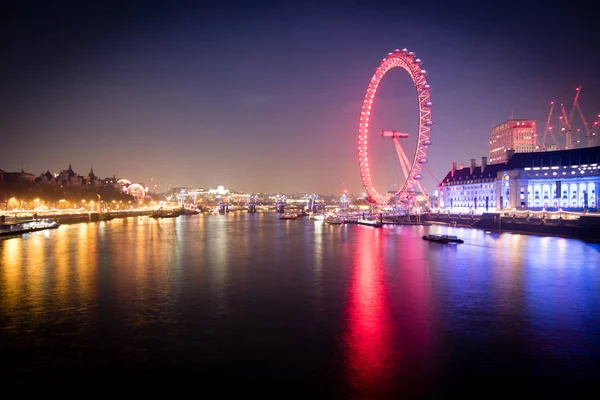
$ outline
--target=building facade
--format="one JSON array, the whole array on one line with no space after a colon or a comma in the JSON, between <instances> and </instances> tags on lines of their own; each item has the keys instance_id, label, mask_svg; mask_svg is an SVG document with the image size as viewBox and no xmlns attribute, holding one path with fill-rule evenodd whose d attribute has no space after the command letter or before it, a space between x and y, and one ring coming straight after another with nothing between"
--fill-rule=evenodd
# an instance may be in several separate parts
<instances>
[{"instance_id":1,"label":"building facade","mask_svg":"<svg viewBox=\"0 0 600 400\"><path fill-rule=\"evenodd\" d=\"M438 187L438 207L442 210L461 213L471 212L475 213L492 212L496 210L498 206L498 201L496 193L497 189L496 181L498 174L503 168L505 164L488 165L487 157L482 157L482 161L480 166L476 166L476 160L472 159L469 167L462 167L457 169L457 164L454 162L450 171Z\"/></svg>"},{"instance_id":2,"label":"building facade","mask_svg":"<svg viewBox=\"0 0 600 400\"><path fill-rule=\"evenodd\" d=\"M513 150L517 153L526 153L536 151L536 143L537 139L536 120L517 120L511 119L500 124L492 128L490 139L489 152L489 164L504 163L507 161L507 150Z\"/></svg>"},{"instance_id":3,"label":"building facade","mask_svg":"<svg viewBox=\"0 0 600 400\"><path fill-rule=\"evenodd\" d=\"M507 152L508 160L504 163L487 165L485 156L480 167L475 165L475 160L471 160L471 167L456 170L456 163L452 163L452 168L438 187L439 201L438 205L441 210L462 213L466 212L475 213L491 212L508 210L587 211L597 212L599 201L598 190L600 186L600 147L546 152L515 153L511 150Z\"/></svg>"}]
</instances>

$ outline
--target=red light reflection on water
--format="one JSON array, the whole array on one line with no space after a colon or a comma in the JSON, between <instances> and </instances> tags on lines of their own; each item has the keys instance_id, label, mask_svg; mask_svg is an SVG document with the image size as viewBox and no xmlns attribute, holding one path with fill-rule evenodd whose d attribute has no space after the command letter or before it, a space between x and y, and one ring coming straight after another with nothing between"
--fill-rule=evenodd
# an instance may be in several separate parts
<instances>
[{"instance_id":1,"label":"red light reflection on water","mask_svg":"<svg viewBox=\"0 0 600 400\"><path fill-rule=\"evenodd\" d=\"M385 286L381 256L381 232L368 229L361 229L358 240L358 246L354 259L352 269L352 277L349 289L346 313L347 331L343 338L346 356L346 367L348 375L348 383L352 390L358 392L362 395L374 396L390 387L392 382L396 363L394 351L392 347L392 323Z\"/></svg>"}]
</instances>

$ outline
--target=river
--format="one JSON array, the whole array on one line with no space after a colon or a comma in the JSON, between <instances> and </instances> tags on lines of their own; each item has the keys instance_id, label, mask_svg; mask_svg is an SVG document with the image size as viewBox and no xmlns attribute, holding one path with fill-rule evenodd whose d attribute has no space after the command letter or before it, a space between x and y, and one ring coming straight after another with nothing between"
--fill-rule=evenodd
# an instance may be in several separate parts
<instances>
[{"instance_id":1,"label":"river","mask_svg":"<svg viewBox=\"0 0 600 400\"><path fill-rule=\"evenodd\" d=\"M143 388L191 386L208 389L272 392L286 398L304 393L315 398L438 398L460 393L488 395L505 391L514 395L518 384L529 390L574 394L599 387L600 366L600 245L573 239L504 233L443 226L390 226L330 225L306 219L282 221L273 213L232 213L224 215L201 215L155 220L144 216L70 225L0 241L0 371L5 387L54 383L58 377L99 386L102 381ZM463 244L440 244L420 239L426 233L449 233L464 239Z\"/></svg>"}]
</instances>

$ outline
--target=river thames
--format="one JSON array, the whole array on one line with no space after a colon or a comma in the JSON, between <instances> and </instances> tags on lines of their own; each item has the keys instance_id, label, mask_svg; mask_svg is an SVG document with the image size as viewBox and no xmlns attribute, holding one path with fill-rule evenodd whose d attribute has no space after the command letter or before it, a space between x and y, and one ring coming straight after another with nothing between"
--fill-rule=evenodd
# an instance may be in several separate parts
<instances>
[{"instance_id":1,"label":"river thames","mask_svg":"<svg viewBox=\"0 0 600 400\"><path fill-rule=\"evenodd\" d=\"M477 397L502 393L520 395L525 388L533 394L562 392L583 397L584 390L599 390L600 374L600 245L574 239L485 232L481 230L441 226L390 226L330 225L306 219L282 221L273 213L232 213L225 215L201 215L156 220L144 216L70 225L0 241L0 367L4 388L75 382L99 388L114 383L142 390L189 387L246 393L279 394L282 399L304 394L317 398L438 398L462 392ZM449 233L465 239L463 244L439 244L420 239L426 233Z\"/></svg>"}]
</instances>

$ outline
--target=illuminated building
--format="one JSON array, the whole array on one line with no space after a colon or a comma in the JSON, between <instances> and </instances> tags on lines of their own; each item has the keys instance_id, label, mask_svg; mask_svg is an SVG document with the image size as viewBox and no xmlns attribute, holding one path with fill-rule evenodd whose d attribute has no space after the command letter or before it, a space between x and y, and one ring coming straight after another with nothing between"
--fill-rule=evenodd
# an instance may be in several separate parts
<instances>
[{"instance_id":1,"label":"illuminated building","mask_svg":"<svg viewBox=\"0 0 600 400\"><path fill-rule=\"evenodd\" d=\"M439 200L439 209L451 212L468 212L477 214L502 210L544 210L597 211L599 199L598 192L600 185L600 147L587 147L589 148L543 152L516 153L513 149L507 152L507 162L487 165L486 157L482 157L482 166L476 166L474 158L468 168L456 168L456 163L452 163L452 169L438 186Z\"/></svg>"},{"instance_id":2,"label":"illuminated building","mask_svg":"<svg viewBox=\"0 0 600 400\"><path fill-rule=\"evenodd\" d=\"M487 157L482 157L481 167L476 165L476 160L472 159L469 167L465 169L462 163L458 169L457 164L453 161L451 170L438 187L438 204L440 209L455 212L471 212L478 213L495 211L497 207L496 198L496 184L497 176L500 171L504 170L505 164L488 165L487 161Z\"/></svg>"},{"instance_id":3,"label":"illuminated building","mask_svg":"<svg viewBox=\"0 0 600 400\"><path fill-rule=\"evenodd\" d=\"M490 138L489 163L492 164L507 162L507 150L513 150L517 153L535 152L536 148L536 141L537 137L535 120L516 120L512 119L495 126L492 130Z\"/></svg>"}]
</instances>

